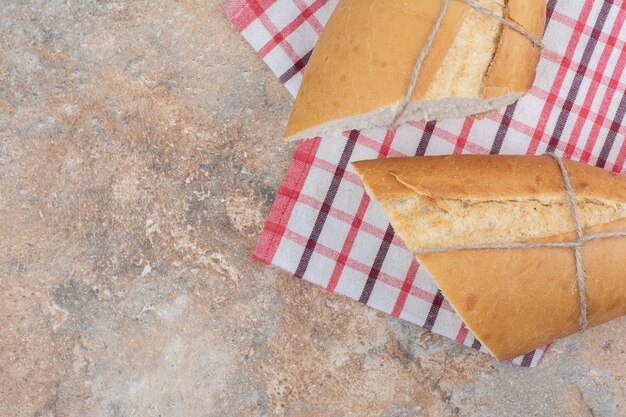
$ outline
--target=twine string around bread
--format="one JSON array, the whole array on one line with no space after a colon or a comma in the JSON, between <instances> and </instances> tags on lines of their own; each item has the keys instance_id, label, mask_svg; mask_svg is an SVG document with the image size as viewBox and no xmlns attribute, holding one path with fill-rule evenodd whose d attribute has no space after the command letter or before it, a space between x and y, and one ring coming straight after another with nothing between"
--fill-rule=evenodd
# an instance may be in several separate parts
<instances>
[{"instance_id":1,"label":"twine string around bread","mask_svg":"<svg viewBox=\"0 0 626 417\"><path fill-rule=\"evenodd\" d=\"M587 313L586 275L583 264L582 248L584 243L595 240L622 237L626 237L626 231L616 232L595 233L585 234L583 225L578 212L578 208L574 191L568 171L562 159L554 154L548 152L548 155L554 159L558 165L563 178L563 184L573 220L575 224L577 238L573 241L565 242L543 243L515 243L472 245L468 245L448 247L437 247L417 250L412 253L417 255L468 250L522 249L549 248L570 248L574 249L576 269L576 280L578 287L580 311L581 311L580 320L582 330L587 328L589 324Z\"/></svg>"},{"instance_id":2,"label":"twine string around bread","mask_svg":"<svg viewBox=\"0 0 626 417\"><path fill-rule=\"evenodd\" d=\"M414 91L423 65L427 56L431 49L436 36L439 31L444 19L450 0L443 0L442 6L435 22L424 45L419 54L412 72L411 79L408 89L391 122L389 127L397 127L400 118L404 115ZM493 19L519 33L527 39L536 47L543 48L543 44L518 24L502 17L488 9L471 0L460 0L475 10Z\"/></svg>"},{"instance_id":3,"label":"twine string around bread","mask_svg":"<svg viewBox=\"0 0 626 417\"><path fill-rule=\"evenodd\" d=\"M416 85L418 77L421 71L421 68L431 48L435 38L439 30L445 16L450 0L443 0L441 9L433 27L430 32L428 37L418 56L416 63L413 69L410 83L407 91L398 109L395 114L391 124L392 127L397 125L399 119L405 112Z\"/></svg>"},{"instance_id":4,"label":"twine string around bread","mask_svg":"<svg viewBox=\"0 0 626 417\"><path fill-rule=\"evenodd\" d=\"M576 277L578 285L579 301L581 313L580 319L582 328L585 329L588 327L586 289L586 274L584 270L582 259L582 247L583 243L581 239L585 236L582 223L579 216L578 209L574 193L569 174L561 158L556 156L555 154L549 153L549 155L555 160L559 167L563 177L563 181L569 206L571 211L572 217L575 223L577 237L574 249L576 266Z\"/></svg>"}]
</instances>

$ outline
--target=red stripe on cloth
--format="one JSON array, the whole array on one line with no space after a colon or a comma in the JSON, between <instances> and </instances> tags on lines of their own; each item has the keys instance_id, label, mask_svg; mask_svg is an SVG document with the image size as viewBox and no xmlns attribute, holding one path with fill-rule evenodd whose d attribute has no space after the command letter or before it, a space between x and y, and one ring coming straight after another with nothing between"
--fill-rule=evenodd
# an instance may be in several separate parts
<instances>
[{"instance_id":1,"label":"red stripe on cloth","mask_svg":"<svg viewBox=\"0 0 626 417\"><path fill-rule=\"evenodd\" d=\"M556 11L553 11L551 19L569 27L575 27L576 23L576 20L566 15L560 13ZM614 44L616 48L621 48L626 46L626 41L616 38L611 38L616 35L610 34L610 35L603 32L600 35L598 39L601 42L606 43L610 43ZM582 33L588 36L592 33L593 29L590 25L585 25ZM625 6L626 8L626 3L622 3L621 7L623 10Z\"/></svg>"},{"instance_id":2,"label":"red stripe on cloth","mask_svg":"<svg viewBox=\"0 0 626 417\"><path fill-rule=\"evenodd\" d=\"M323 26L316 17L314 13L320 8L327 3L327 0L317 0L312 6L308 6L301 0L294 0L294 4L300 9L304 18L315 31L317 34L321 33Z\"/></svg>"},{"instance_id":3,"label":"red stripe on cloth","mask_svg":"<svg viewBox=\"0 0 626 417\"><path fill-rule=\"evenodd\" d=\"M340 255L337 251L323 244L318 242L315 249L315 253L324 256L332 261L336 261ZM402 288L403 282L399 279L381 271L379 274L378 281L398 290ZM285 229L284 238L289 240L305 248L309 239L289 229ZM352 258L346 259L346 266L354 270L363 274L368 274L372 267ZM433 302L437 297L423 290L415 288L411 290L411 294L429 303ZM450 304L444 301L440 307L452 312L453 310Z\"/></svg>"},{"instance_id":4,"label":"red stripe on cloth","mask_svg":"<svg viewBox=\"0 0 626 417\"><path fill-rule=\"evenodd\" d=\"M332 163L322 159L316 156L313 161L313 166L328 172L332 174L336 171L336 165ZM356 185L361 185L360 177L357 174L347 171L344 174L343 180L344 180Z\"/></svg>"},{"instance_id":5,"label":"red stripe on cloth","mask_svg":"<svg viewBox=\"0 0 626 417\"><path fill-rule=\"evenodd\" d=\"M558 96L565 79L566 74L571 65L571 59L581 38L581 36L592 9L593 1L587 1L583 6L580 16L575 25L573 34L568 43L565 54L559 65L559 69L551 88L540 115L539 121L535 130L528 148L527 153L531 154L535 154L542 139L556 99Z\"/></svg>"},{"instance_id":6,"label":"red stripe on cloth","mask_svg":"<svg viewBox=\"0 0 626 417\"><path fill-rule=\"evenodd\" d=\"M223 6L223 11L226 16L232 23L237 31L241 32L255 20L258 16L254 10L250 8L249 2L245 0L230 0ZM262 9L264 10L277 0L267 0L262 2L263 4Z\"/></svg>"},{"instance_id":7,"label":"red stripe on cloth","mask_svg":"<svg viewBox=\"0 0 626 417\"><path fill-rule=\"evenodd\" d=\"M258 244L252 256L256 260L267 264L271 263L279 246L292 212L312 165L312 161L321 143L321 139L317 138L300 142L295 152L289 167L282 183L277 192L275 200L269 214Z\"/></svg>"},{"instance_id":8,"label":"red stripe on cloth","mask_svg":"<svg viewBox=\"0 0 626 417\"><path fill-rule=\"evenodd\" d=\"M467 118L463 124L462 128L455 145L454 154L462 153L465 149L468 142L468 138L473 125L475 119L471 118Z\"/></svg>"},{"instance_id":9,"label":"red stripe on cloth","mask_svg":"<svg viewBox=\"0 0 626 417\"><path fill-rule=\"evenodd\" d=\"M425 301L432 305L436 298L436 294L431 293L420 288L412 287L410 293L410 295ZM449 312L452 312L456 314L451 304L444 298L444 299L441 305L441 308Z\"/></svg>"},{"instance_id":10,"label":"red stripe on cloth","mask_svg":"<svg viewBox=\"0 0 626 417\"><path fill-rule=\"evenodd\" d=\"M297 62L300 58L289 42L284 42L285 38L275 25L265 13L267 8L262 6L259 0L248 0L249 6L272 37L268 43L257 52L260 57L264 58L271 50L277 46L281 47L285 53L290 59L292 63Z\"/></svg>"},{"instance_id":11,"label":"red stripe on cloth","mask_svg":"<svg viewBox=\"0 0 626 417\"><path fill-rule=\"evenodd\" d=\"M613 127L611 122L610 126L605 126L608 120L607 115L614 96L617 91L616 88L608 88L602 100L599 111L595 116L593 125L586 143L580 160L588 164L599 135L601 127L604 126L609 128ZM621 77L626 66L626 48L622 49L616 66L615 73L618 78ZM620 123L616 126L618 133L623 135L626 134L626 127ZM625 89L621 89L621 91L626 91L626 87ZM620 108L618 105L618 112Z\"/></svg>"},{"instance_id":12,"label":"red stripe on cloth","mask_svg":"<svg viewBox=\"0 0 626 417\"><path fill-rule=\"evenodd\" d=\"M469 332L469 330L466 326L463 322L455 339L457 343L463 344L465 341Z\"/></svg>"},{"instance_id":13,"label":"red stripe on cloth","mask_svg":"<svg viewBox=\"0 0 626 417\"><path fill-rule=\"evenodd\" d=\"M389 129L386 133L379 151L378 154L378 158L385 158L389 155L391 148L392 144L396 134L396 130L394 129Z\"/></svg>"},{"instance_id":14,"label":"red stripe on cloth","mask_svg":"<svg viewBox=\"0 0 626 417\"><path fill-rule=\"evenodd\" d=\"M459 144L459 135L453 133L447 130L442 128L438 123L434 127L433 135L448 142L452 144L457 148ZM489 154L489 149L483 147L477 144L471 142L467 142L467 136L464 141L464 149L474 153L483 154ZM419 129L419 124L413 122L409 124ZM466 127L465 124L468 120L473 124L474 120L468 118L462 127Z\"/></svg>"},{"instance_id":15,"label":"red stripe on cloth","mask_svg":"<svg viewBox=\"0 0 626 417\"><path fill-rule=\"evenodd\" d=\"M609 100L606 102L604 111L602 111L603 107L601 106L599 112L595 112L589 109L587 109L589 117L593 119L593 123L598 125L598 128L604 127L608 129L611 127L611 122L606 117L611 100L616 90L610 85L604 98L606 98L608 94ZM531 91L533 95L541 100L546 100L549 93L548 92L537 87L533 87ZM528 125L523 123L518 120L513 120L513 123L518 123L527 127L519 131L531 137L534 129ZM572 112L578 114L582 111L582 107L574 103L572 106ZM565 104L565 100L559 97L556 100L555 105L561 107ZM625 62L621 62L619 66L616 69L616 73L622 74ZM622 125L619 129L619 134L626 134L626 126ZM497 122L496 116L489 115L488 118ZM547 141L548 135L546 133L541 140L543 142ZM622 55L626 60L626 54L622 51ZM618 89L616 91L626 91L626 84L624 90Z\"/></svg>"},{"instance_id":16,"label":"red stripe on cloth","mask_svg":"<svg viewBox=\"0 0 626 417\"><path fill-rule=\"evenodd\" d=\"M616 86L610 88L617 88L621 90L626 90L626 83L622 83L616 75L613 73L609 75L605 74L600 74L600 84L607 86L610 86L612 82L617 84ZM564 56L557 53L557 52L546 49L544 49L542 53L541 59L549 61L559 65ZM593 77L594 72L592 68L587 68L583 75L589 78ZM576 61L572 59L571 62L571 67L576 68L580 66L580 61ZM528 93L532 94L532 90Z\"/></svg>"},{"instance_id":17,"label":"red stripe on cloth","mask_svg":"<svg viewBox=\"0 0 626 417\"><path fill-rule=\"evenodd\" d=\"M370 201L370 199L367 193L363 193L355 215L351 223L351 226L330 278L326 288L329 292L334 292L338 283L347 261L357 235L363 221L364 216Z\"/></svg>"},{"instance_id":18,"label":"red stripe on cloth","mask_svg":"<svg viewBox=\"0 0 626 417\"><path fill-rule=\"evenodd\" d=\"M625 174L624 165L626 162L626 144L622 144L622 146L620 150L616 159L616 163L615 164L611 164L607 163L605 167L607 169L609 169L615 172ZM623 121L623 116L622 119Z\"/></svg>"},{"instance_id":19,"label":"red stripe on cloth","mask_svg":"<svg viewBox=\"0 0 626 417\"><path fill-rule=\"evenodd\" d=\"M257 16L248 6L248 2L245 0L229 0L224 6L223 11L226 16L231 22L237 31L240 32L249 26Z\"/></svg>"},{"instance_id":20,"label":"red stripe on cloth","mask_svg":"<svg viewBox=\"0 0 626 417\"><path fill-rule=\"evenodd\" d=\"M370 223L360 219L361 223L360 226L360 230L365 232L379 239L383 239L386 231ZM347 224L351 224L353 220L354 216L351 214L331 206L329 210L329 215L338 220L342 221ZM300 194L297 203L304 204L316 210L321 210L323 202L313 197L304 194ZM395 247L406 249L405 244L395 235L392 243Z\"/></svg>"},{"instance_id":21,"label":"red stripe on cloth","mask_svg":"<svg viewBox=\"0 0 626 417\"><path fill-rule=\"evenodd\" d=\"M547 149L548 152L554 152L558 145L563 146L561 139L568 119L571 113L571 109L578 96L582 82L589 66L590 61L596 47L599 34L603 29L612 7L610 3L604 2L594 25L594 29L585 46L582 56L580 65L576 69L576 73L568 91L564 106L559 113L553 132L550 137ZM575 138L570 137L564 141L567 143Z\"/></svg>"},{"instance_id":22,"label":"red stripe on cloth","mask_svg":"<svg viewBox=\"0 0 626 417\"><path fill-rule=\"evenodd\" d=\"M341 181L351 157L359 136L359 132L354 130L349 133L347 142L340 158L339 163L336 167L331 183L327 192L321 209L319 212L302 256L294 274L297 277L302 278L307 270L310 260L327 219L329 211L332 206L340 185Z\"/></svg>"},{"instance_id":23,"label":"red stripe on cloth","mask_svg":"<svg viewBox=\"0 0 626 417\"><path fill-rule=\"evenodd\" d=\"M417 261L413 260L407 272L404 282L392 311L391 315L395 317L399 317L403 310L407 299L409 294L411 294L411 290L412 288L419 269L419 265Z\"/></svg>"},{"instance_id":24,"label":"red stripe on cloth","mask_svg":"<svg viewBox=\"0 0 626 417\"><path fill-rule=\"evenodd\" d=\"M281 30L278 29L264 13L260 14L259 18L263 24L273 37L262 47L258 51L259 56L264 57L279 44L294 63L298 62L300 58L289 42L285 42L288 36L296 30L327 2L325 1L317 0L294 18L290 23ZM256 7L254 6L255 0L248 0L256 12ZM312 26L317 33L319 32Z\"/></svg>"},{"instance_id":25,"label":"red stripe on cloth","mask_svg":"<svg viewBox=\"0 0 626 417\"><path fill-rule=\"evenodd\" d=\"M359 204L357 211L351 223L351 227L349 231L341 251L340 256L335 266L329 282L326 288L330 291L334 291L338 282L348 257L352 249L356 237L360 228L364 216L370 201L370 198L364 193ZM388 130L378 153L378 158L385 158L388 154L395 135L395 130Z\"/></svg>"},{"instance_id":26,"label":"red stripe on cloth","mask_svg":"<svg viewBox=\"0 0 626 417\"><path fill-rule=\"evenodd\" d=\"M600 85L600 81L607 67L611 55L615 47L617 38L620 32L626 17L625 13L619 13L610 34L600 56L598 64L591 78L591 82L584 101L582 107L572 131L571 138L565 149L564 155L566 159L571 159L573 153L581 133L583 127L588 119L589 113L589 109L591 109ZM611 94L611 89L608 89L606 95Z\"/></svg>"}]
</instances>

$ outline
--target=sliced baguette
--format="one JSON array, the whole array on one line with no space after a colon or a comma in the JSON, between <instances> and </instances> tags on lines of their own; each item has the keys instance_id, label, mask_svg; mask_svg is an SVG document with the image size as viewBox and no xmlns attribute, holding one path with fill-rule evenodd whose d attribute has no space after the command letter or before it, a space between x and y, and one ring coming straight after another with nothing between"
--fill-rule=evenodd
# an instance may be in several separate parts
<instances>
[{"instance_id":1,"label":"sliced baguette","mask_svg":"<svg viewBox=\"0 0 626 417\"><path fill-rule=\"evenodd\" d=\"M393 0L378 2L374 0L341 0L323 31L307 65L304 76L285 134L287 141L338 133L346 130L387 126L391 124L408 89L415 62L426 41L442 6L442 0L427 0L416 2ZM540 50L521 34L480 13L459 0L452 0L433 44L425 60L409 105L398 122L455 118L484 113L510 104L526 93L533 83ZM545 0L477 0L479 4L518 24L536 39L541 38L545 21Z\"/></svg>"},{"instance_id":2,"label":"sliced baguette","mask_svg":"<svg viewBox=\"0 0 626 417\"><path fill-rule=\"evenodd\" d=\"M401 158L353 163L370 195L383 206L395 230L412 252L437 247L573 241L575 237L575 226L564 189L562 173L550 156L456 156ZM497 249L465 250L417 255L417 259L429 272L466 324L498 360L510 359L580 330L580 309L574 253L570 248L542 248L531 249ZM626 236L586 242L583 246L583 263L586 274L588 317L591 327L626 314ZM597 168L570 161L564 161L573 185L580 217L587 233L626 231L626 178Z\"/></svg>"}]
</instances>

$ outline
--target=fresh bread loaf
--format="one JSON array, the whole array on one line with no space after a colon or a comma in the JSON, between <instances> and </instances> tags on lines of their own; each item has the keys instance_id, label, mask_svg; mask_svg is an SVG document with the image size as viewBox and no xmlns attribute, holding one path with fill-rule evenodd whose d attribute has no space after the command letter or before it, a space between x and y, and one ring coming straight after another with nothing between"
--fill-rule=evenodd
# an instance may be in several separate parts
<instances>
[{"instance_id":1,"label":"fresh bread loaf","mask_svg":"<svg viewBox=\"0 0 626 417\"><path fill-rule=\"evenodd\" d=\"M540 49L528 37L458 0L451 0L442 23L427 54L408 105L399 116L399 110L410 85L415 64L439 15L443 0L402 1L340 0L322 33L307 65L304 76L285 134L287 141L336 133L351 129L372 128L410 121L465 117L490 111L512 103L528 91L534 80ZM477 4L514 23L533 39L541 39L545 23L546 0L473 0Z\"/></svg>"},{"instance_id":2,"label":"fresh bread loaf","mask_svg":"<svg viewBox=\"0 0 626 417\"><path fill-rule=\"evenodd\" d=\"M568 242L577 241L576 224L564 185L564 176L556 160L549 156L456 156L400 158L357 162L353 164L370 195L381 204L395 230L412 252L419 253L417 260L430 274L467 325L498 360L509 359L581 330L581 308L574 249L569 247L551 247L500 249L470 249L423 253L434 248L525 243ZM584 294L589 326L597 325L626 314L626 236L587 240L581 248L586 290ZM572 161L563 161L571 182L579 219L586 233L626 232L626 177Z\"/></svg>"}]
</instances>

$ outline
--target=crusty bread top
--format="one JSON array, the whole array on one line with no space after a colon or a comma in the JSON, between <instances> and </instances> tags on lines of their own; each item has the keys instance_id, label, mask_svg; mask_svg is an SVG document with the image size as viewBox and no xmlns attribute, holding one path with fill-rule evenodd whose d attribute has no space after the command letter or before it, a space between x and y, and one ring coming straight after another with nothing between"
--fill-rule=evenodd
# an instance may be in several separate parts
<instances>
[{"instance_id":1,"label":"crusty bread top","mask_svg":"<svg viewBox=\"0 0 626 417\"><path fill-rule=\"evenodd\" d=\"M382 107L399 103L406 94L415 62L441 9L441 0L410 2L402 0L390 0L383 2L368 0L341 0L323 30L307 65L285 135L287 137L317 125L333 120L370 112ZM419 85L429 85L464 19L468 7L455 0L450 6L432 49L422 68Z\"/></svg>"},{"instance_id":2,"label":"crusty bread top","mask_svg":"<svg viewBox=\"0 0 626 417\"><path fill-rule=\"evenodd\" d=\"M406 198L415 193L434 198L447 198L504 199L508 198L563 195L563 179L558 167L550 156L488 155L465 155L461 158L455 155L414 158L412 157L354 162L354 166L380 201L390 200L398 198ZM626 204L626 177L604 170L569 160L564 162L568 170L576 196L610 200Z\"/></svg>"},{"instance_id":3,"label":"crusty bread top","mask_svg":"<svg viewBox=\"0 0 626 417\"><path fill-rule=\"evenodd\" d=\"M514 156L454 155L450 156L412 158L393 158L375 161L357 162L353 164L370 192L385 209L394 228L401 234L409 249L416 251L436 247L441 247L528 242L541 242L558 235L572 240L576 227L565 190L562 173L551 156ZM579 218L585 228L626 218L626 178L597 168L566 160L565 164L574 189Z\"/></svg>"},{"instance_id":4,"label":"crusty bread top","mask_svg":"<svg viewBox=\"0 0 626 417\"><path fill-rule=\"evenodd\" d=\"M442 0L425 0L417 2L394 0L379 2L372 0L341 0L324 29L307 65L304 76L284 137L295 140L299 134L315 135L317 128L341 120L344 128L350 123L357 123L348 128L359 128L379 126L381 122L366 123L370 116L373 120L388 120L385 118L372 118L377 111L393 112L407 93L415 63L441 9ZM527 39L506 26L500 30L498 22L485 16L475 19L478 12L460 0L452 0L449 5L446 15L421 69L411 101L427 100L443 100L453 96L468 99L481 99L514 94L507 103L526 92L533 82L540 51ZM495 0L475 0L480 4L491 9L497 14L507 15L540 40L545 20L545 0L509 0L504 12ZM483 37L456 36L461 28L466 26L468 15L472 25L465 28L472 34L480 33ZM350 118L367 114L357 122ZM471 71L464 70L468 65L473 66Z\"/></svg>"}]
</instances>

